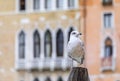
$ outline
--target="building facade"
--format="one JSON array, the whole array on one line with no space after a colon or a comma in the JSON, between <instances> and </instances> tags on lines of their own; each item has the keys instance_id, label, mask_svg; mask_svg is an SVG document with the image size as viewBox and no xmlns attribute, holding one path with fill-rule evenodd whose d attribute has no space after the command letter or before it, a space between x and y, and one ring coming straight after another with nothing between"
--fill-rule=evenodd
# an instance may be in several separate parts
<instances>
[{"instance_id":1,"label":"building facade","mask_svg":"<svg viewBox=\"0 0 120 81\"><path fill-rule=\"evenodd\" d=\"M67 56L66 46L69 39L70 32L74 30L77 30L83 32L82 25L80 22L81 21L80 8L80 1L78 0L12 0L8 1L0 0L0 28L1 26L0 33L0 63L0 81L66 81L72 64L72 62ZM74 65L78 65L75 62Z\"/></svg>"},{"instance_id":2,"label":"building facade","mask_svg":"<svg viewBox=\"0 0 120 81\"><path fill-rule=\"evenodd\" d=\"M12 0L8 1L0 0L0 81L67 81L71 66L72 66L72 62L67 56L66 45L69 39L69 35L71 31L76 30L80 31L84 34L83 39L85 41L86 53L86 58L85 65L88 69L90 81L120 81L120 67L119 60L120 62L119 50L120 46L119 45L119 36L120 30L119 26L120 26L119 22L120 20L119 16L120 2L119 0ZM78 64L74 63L75 67Z\"/></svg>"},{"instance_id":3,"label":"building facade","mask_svg":"<svg viewBox=\"0 0 120 81\"><path fill-rule=\"evenodd\" d=\"M90 76L91 81L119 81L120 79L120 65L119 63L120 59L119 52L120 46L119 42L120 26L119 22L120 20L119 16L120 10L119 12L120 4L120 0L84 0L86 1L84 5L85 11L85 30L84 34L85 32L86 57L86 67L88 67L88 69Z\"/></svg>"}]
</instances>

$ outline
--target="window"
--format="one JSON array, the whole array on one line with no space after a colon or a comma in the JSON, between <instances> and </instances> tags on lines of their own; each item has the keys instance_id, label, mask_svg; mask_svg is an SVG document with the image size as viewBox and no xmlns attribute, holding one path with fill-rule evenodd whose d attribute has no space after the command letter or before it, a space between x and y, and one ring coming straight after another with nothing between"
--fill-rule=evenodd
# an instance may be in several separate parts
<instances>
[{"instance_id":1,"label":"window","mask_svg":"<svg viewBox=\"0 0 120 81\"><path fill-rule=\"evenodd\" d=\"M47 81L51 81L50 77L48 77L44 80Z\"/></svg>"},{"instance_id":2,"label":"window","mask_svg":"<svg viewBox=\"0 0 120 81\"><path fill-rule=\"evenodd\" d=\"M26 0L20 0L19 5L19 10L21 11L25 11L26 9Z\"/></svg>"},{"instance_id":3,"label":"window","mask_svg":"<svg viewBox=\"0 0 120 81\"><path fill-rule=\"evenodd\" d=\"M113 50L112 41L109 37L105 40L104 47L104 56L102 60L102 66L105 67L111 67L112 66L112 62Z\"/></svg>"},{"instance_id":4,"label":"window","mask_svg":"<svg viewBox=\"0 0 120 81\"><path fill-rule=\"evenodd\" d=\"M35 78L34 81L39 81L39 79L37 78Z\"/></svg>"},{"instance_id":5,"label":"window","mask_svg":"<svg viewBox=\"0 0 120 81\"><path fill-rule=\"evenodd\" d=\"M112 25L113 21L111 20L113 20L112 15L111 13L106 13L108 14L104 14L104 26L105 28L109 28L113 26Z\"/></svg>"},{"instance_id":6,"label":"window","mask_svg":"<svg viewBox=\"0 0 120 81\"><path fill-rule=\"evenodd\" d=\"M40 0L34 0L33 2L33 6L34 10L39 10L40 8Z\"/></svg>"},{"instance_id":7,"label":"window","mask_svg":"<svg viewBox=\"0 0 120 81\"><path fill-rule=\"evenodd\" d=\"M74 8L75 4L75 0L68 0L68 8Z\"/></svg>"},{"instance_id":8,"label":"window","mask_svg":"<svg viewBox=\"0 0 120 81\"><path fill-rule=\"evenodd\" d=\"M63 81L62 77L59 77L57 81Z\"/></svg>"},{"instance_id":9,"label":"window","mask_svg":"<svg viewBox=\"0 0 120 81\"><path fill-rule=\"evenodd\" d=\"M64 53L63 49L64 51L64 39L62 30L60 30L57 32L56 43L57 51L56 49L57 53L57 56L63 56L63 51Z\"/></svg>"},{"instance_id":10,"label":"window","mask_svg":"<svg viewBox=\"0 0 120 81\"><path fill-rule=\"evenodd\" d=\"M112 44L112 40L109 38L107 38L105 42L105 57L111 57L113 53Z\"/></svg>"},{"instance_id":11,"label":"window","mask_svg":"<svg viewBox=\"0 0 120 81\"><path fill-rule=\"evenodd\" d=\"M50 3L52 3L51 0L45 0L45 9L50 9L52 4Z\"/></svg>"},{"instance_id":12,"label":"window","mask_svg":"<svg viewBox=\"0 0 120 81\"><path fill-rule=\"evenodd\" d=\"M63 3L64 0L56 0L56 6L58 9L62 9L64 4L64 1Z\"/></svg>"},{"instance_id":13,"label":"window","mask_svg":"<svg viewBox=\"0 0 120 81\"><path fill-rule=\"evenodd\" d=\"M44 41L45 39L44 43L44 47L45 57L51 57L52 53L52 39L51 34L49 30L48 29L45 33L45 36Z\"/></svg>"},{"instance_id":14,"label":"window","mask_svg":"<svg viewBox=\"0 0 120 81\"><path fill-rule=\"evenodd\" d=\"M69 42L70 34L74 29L72 27L69 29L68 36L68 40Z\"/></svg>"},{"instance_id":15,"label":"window","mask_svg":"<svg viewBox=\"0 0 120 81\"><path fill-rule=\"evenodd\" d=\"M40 53L40 39L39 32L36 30L34 33L33 37L34 36L33 38L34 42L33 44L34 46L34 58L38 57L39 59Z\"/></svg>"},{"instance_id":16,"label":"window","mask_svg":"<svg viewBox=\"0 0 120 81\"><path fill-rule=\"evenodd\" d=\"M103 0L103 2L102 2L104 6L111 5L112 5L113 0Z\"/></svg>"},{"instance_id":17,"label":"window","mask_svg":"<svg viewBox=\"0 0 120 81\"><path fill-rule=\"evenodd\" d=\"M24 59L25 57L25 34L22 30L19 35L19 57L20 59Z\"/></svg>"}]
</instances>

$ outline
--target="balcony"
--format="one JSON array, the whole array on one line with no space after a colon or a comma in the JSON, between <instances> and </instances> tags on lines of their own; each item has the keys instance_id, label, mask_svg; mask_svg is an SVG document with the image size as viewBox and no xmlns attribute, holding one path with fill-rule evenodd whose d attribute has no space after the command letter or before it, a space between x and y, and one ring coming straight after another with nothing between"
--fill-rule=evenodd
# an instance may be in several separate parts
<instances>
[{"instance_id":1,"label":"balcony","mask_svg":"<svg viewBox=\"0 0 120 81\"><path fill-rule=\"evenodd\" d=\"M55 66L54 65L55 69L66 69L70 68L72 64L72 60L68 58L64 59L66 58L58 58L54 60L54 64Z\"/></svg>"},{"instance_id":2,"label":"balcony","mask_svg":"<svg viewBox=\"0 0 120 81\"><path fill-rule=\"evenodd\" d=\"M102 65L101 70L104 71L113 71L115 67L114 68L115 64L115 58L109 57L103 57L102 60L101 67Z\"/></svg>"},{"instance_id":3,"label":"balcony","mask_svg":"<svg viewBox=\"0 0 120 81\"><path fill-rule=\"evenodd\" d=\"M31 60L30 64L28 65L30 65L30 69L39 69L39 59L33 59L35 60Z\"/></svg>"},{"instance_id":4,"label":"balcony","mask_svg":"<svg viewBox=\"0 0 120 81\"><path fill-rule=\"evenodd\" d=\"M26 64L24 59L21 59L17 61L16 64L16 69L21 70L25 70L26 68Z\"/></svg>"},{"instance_id":5,"label":"balcony","mask_svg":"<svg viewBox=\"0 0 120 81\"><path fill-rule=\"evenodd\" d=\"M111 6L113 4L112 0L103 0L102 2L103 6Z\"/></svg>"},{"instance_id":6,"label":"balcony","mask_svg":"<svg viewBox=\"0 0 120 81\"><path fill-rule=\"evenodd\" d=\"M56 58L49 58L39 59L41 58L37 59L33 59L29 61L21 60L17 60L19 61L15 63L17 63L16 66L18 70L54 70L59 69L63 70L66 69L70 69L72 64L72 60L68 58L58 57Z\"/></svg>"}]
</instances>

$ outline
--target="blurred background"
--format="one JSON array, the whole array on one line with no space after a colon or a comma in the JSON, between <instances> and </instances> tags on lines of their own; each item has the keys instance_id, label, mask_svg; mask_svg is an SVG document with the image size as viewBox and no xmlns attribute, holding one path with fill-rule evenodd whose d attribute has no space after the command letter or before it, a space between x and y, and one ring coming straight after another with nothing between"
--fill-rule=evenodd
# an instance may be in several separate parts
<instances>
[{"instance_id":1,"label":"blurred background","mask_svg":"<svg viewBox=\"0 0 120 81\"><path fill-rule=\"evenodd\" d=\"M120 0L0 0L0 81L67 81L71 69L72 63L72 59L68 58L67 51L67 42L69 41L70 31L76 30L83 33L82 39L85 44L86 53L85 58L85 67L88 69L90 81L120 81L120 54L119 56L120 50L120 11ZM73 62L73 66L80 66L75 62Z\"/></svg>"}]
</instances>

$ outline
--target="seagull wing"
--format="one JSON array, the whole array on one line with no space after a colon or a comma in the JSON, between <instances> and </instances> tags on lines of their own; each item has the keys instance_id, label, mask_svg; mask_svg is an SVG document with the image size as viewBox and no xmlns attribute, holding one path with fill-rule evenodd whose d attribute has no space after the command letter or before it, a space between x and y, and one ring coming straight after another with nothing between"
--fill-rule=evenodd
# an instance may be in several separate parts
<instances>
[{"instance_id":1,"label":"seagull wing","mask_svg":"<svg viewBox=\"0 0 120 81\"><path fill-rule=\"evenodd\" d=\"M85 52L84 47L84 43L82 42L77 42L73 43L69 42L68 45L68 56L72 58L74 60L75 60L81 64L81 59L84 59Z\"/></svg>"}]
</instances>

